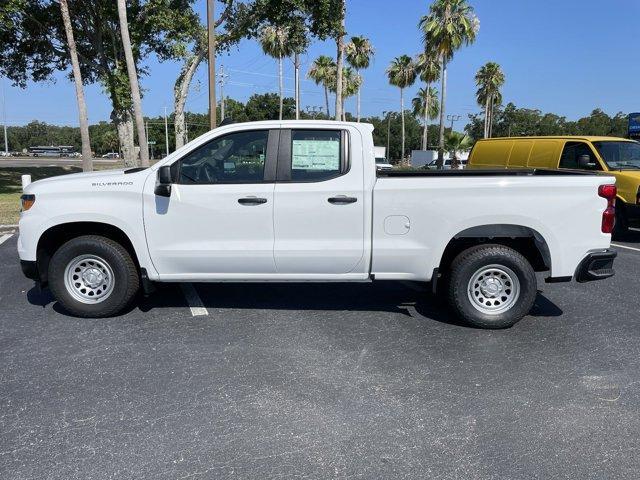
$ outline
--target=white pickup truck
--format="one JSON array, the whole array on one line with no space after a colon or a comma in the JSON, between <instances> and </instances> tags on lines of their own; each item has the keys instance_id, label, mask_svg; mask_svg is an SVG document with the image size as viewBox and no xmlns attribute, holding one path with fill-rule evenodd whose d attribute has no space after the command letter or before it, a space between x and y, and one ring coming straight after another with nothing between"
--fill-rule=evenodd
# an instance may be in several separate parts
<instances>
[{"instance_id":1,"label":"white pickup truck","mask_svg":"<svg viewBox=\"0 0 640 480\"><path fill-rule=\"evenodd\" d=\"M132 302L140 288L149 293L155 282L283 281L302 282L365 282L377 279L430 282L446 293L455 312L473 325L489 328L510 327L530 311L537 293L536 271L547 272L547 281L587 281L611 277L615 252L609 249L614 216L615 178L568 172L536 171L377 171L370 124L326 121L269 121L226 125L210 131L149 168L74 174L24 184L18 249L24 274L49 288L65 310L77 316L98 317L115 315Z\"/></svg>"}]
</instances>

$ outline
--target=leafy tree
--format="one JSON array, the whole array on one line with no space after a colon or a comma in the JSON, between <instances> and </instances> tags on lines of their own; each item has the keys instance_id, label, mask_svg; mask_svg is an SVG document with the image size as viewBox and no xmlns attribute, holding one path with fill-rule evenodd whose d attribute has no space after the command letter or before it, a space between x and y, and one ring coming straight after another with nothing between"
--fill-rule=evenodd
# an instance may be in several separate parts
<instances>
[{"instance_id":1,"label":"leafy tree","mask_svg":"<svg viewBox=\"0 0 640 480\"><path fill-rule=\"evenodd\" d=\"M248 100L245 106L245 114L248 121L271 120L280 118L280 100L278 95L273 93L265 94L253 94ZM282 100L282 116L285 118L293 118L295 114L295 99L287 97Z\"/></svg>"},{"instance_id":2,"label":"leafy tree","mask_svg":"<svg viewBox=\"0 0 640 480\"><path fill-rule=\"evenodd\" d=\"M83 82L87 84L100 83L109 98L112 106L111 118L117 129L125 159L132 163L134 156L134 131L131 111L133 107L127 73L116 2L97 2L89 0L69 0L71 11L83 12L71 18ZM16 86L26 87L28 81L50 81L55 71L68 71L68 52L66 48L66 36L57 0L10 0L12 8L0 9L0 21L4 27L0 29L0 74L7 76ZM181 13L189 11L194 0L139 0L130 4L127 13L129 30L132 41L132 51L138 74L142 76L147 75L147 70L141 66L141 60L153 53L160 59L170 58L173 42L166 39L179 39L191 19Z\"/></svg>"},{"instance_id":3,"label":"leafy tree","mask_svg":"<svg viewBox=\"0 0 640 480\"><path fill-rule=\"evenodd\" d=\"M426 83L426 89L420 90L425 94L432 91L431 84L437 81L440 77L441 65L436 55L431 51L425 51L418 55L415 62L421 80ZM428 119L436 119L425 114L424 120L424 126L422 150L427 150L428 146L428 129L427 127ZM423 110L425 113L430 112L431 97L428 95L423 96L427 101ZM439 112L439 104L435 109Z\"/></svg>"},{"instance_id":4,"label":"leafy tree","mask_svg":"<svg viewBox=\"0 0 640 480\"><path fill-rule=\"evenodd\" d=\"M480 68L475 77L476 84L478 88L476 95L478 104L484 107L485 115L484 138L491 137L492 131L492 122L494 106L502 104L502 95L500 90L505 81L505 76L501 69L500 65L494 62L488 62Z\"/></svg>"},{"instance_id":5,"label":"leafy tree","mask_svg":"<svg viewBox=\"0 0 640 480\"><path fill-rule=\"evenodd\" d=\"M307 74L307 76L313 80L316 84L320 84L324 87L326 110L327 116L330 116L329 103L329 87L335 78L335 70L337 69L337 65L331 57L322 55L317 58L312 64Z\"/></svg>"},{"instance_id":6,"label":"leafy tree","mask_svg":"<svg viewBox=\"0 0 640 480\"><path fill-rule=\"evenodd\" d=\"M442 166L444 155L445 111L446 99L447 65L452 59L455 52L463 46L474 42L479 28L479 20L475 15L472 7L464 0L437 0L431 5L429 14L421 19L419 25L423 33L423 39L426 52L432 52L440 58L441 64L441 88L439 145L438 162L440 168Z\"/></svg>"},{"instance_id":7,"label":"leafy tree","mask_svg":"<svg viewBox=\"0 0 640 480\"><path fill-rule=\"evenodd\" d=\"M60 6L67 42L76 92L76 97L78 105L80 131L81 135L82 153L82 163L83 171L89 171L93 170L93 164L89 131L86 100L85 101L83 82L79 64L77 51L68 4L67 0L60 0Z\"/></svg>"},{"instance_id":8,"label":"leafy tree","mask_svg":"<svg viewBox=\"0 0 640 480\"><path fill-rule=\"evenodd\" d=\"M437 118L439 112L438 91L431 87L420 88L417 94L412 100L413 114L423 118L423 127L422 150L428 150L428 120L433 120Z\"/></svg>"},{"instance_id":9,"label":"leafy tree","mask_svg":"<svg viewBox=\"0 0 640 480\"><path fill-rule=\"evenodd\" d=\"M392 61L386 72L390 83L400 89L400 107L402 126L402 139L401 158L404 158L405 152L405 123L404 100L404 89L410 86L415 82L417 74L415 63L413 61L408 55L401 55Z\"/></svg>"},{"instance_id":10,"label":"leafy tree","mask_svg":"<svg viewBox=\"0 0 640 480\"><path fill-rule=\"evenodd\" d=\"M362 78L360 75L360 70L368 68L372 57L374 53L373 47L368 39L362 36L355 36L351 38L351 42L347 44L345 49L347 62L356 70L358 77ZM357 88L357 121L360 122L360 87Z\"/></svg>"}]
</instances>

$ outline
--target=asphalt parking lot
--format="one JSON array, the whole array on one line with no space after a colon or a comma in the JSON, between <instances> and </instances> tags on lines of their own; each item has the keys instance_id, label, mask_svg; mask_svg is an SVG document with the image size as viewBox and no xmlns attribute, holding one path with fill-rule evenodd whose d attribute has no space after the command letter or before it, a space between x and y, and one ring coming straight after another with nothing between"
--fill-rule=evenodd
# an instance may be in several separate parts
<instances>
[{"instance_id":1,"label":"asphalt parking lot","mask_svg":"<svg viewBox=\"0 0 640 480\"><path fill-rule=\"evenodd\" d=\"M509 331L480 331L458 324L441 304L415 286L400 284L216 284L189 286L167 285L122 316L104 320L90 320L67 317L46 292L39 292L20 273L15 247L16 235L0 235L0 384L0 479L180 478L511 478L637 478L640 467L640 326L639 306L640 232L633 232L618 248L617 275L607 282L541 285L534 312Z\"/></svg>"}]
</instances>

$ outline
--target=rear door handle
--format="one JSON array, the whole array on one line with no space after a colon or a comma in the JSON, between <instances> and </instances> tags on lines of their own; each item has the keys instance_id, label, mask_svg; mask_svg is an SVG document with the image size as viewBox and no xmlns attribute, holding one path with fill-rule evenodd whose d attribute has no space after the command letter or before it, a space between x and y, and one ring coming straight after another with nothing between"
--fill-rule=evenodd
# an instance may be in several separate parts
<instances>
[{"instance_id":1,"label":"rear door handle","mask_svg":"<svg viewBox=\"0 0 640 480\"><path fill-rule=\"evenodd\" d=\"M333 204L340 205L349 204L357 202L357 198L353 197L349 197L344 195L339 195L341 196L332 197L328 198L328 202Z\"/></svg>"},{"instance_id":2,"label":"rear door handle","mask_svg":"<svg viewBox=\"0 0 640 480\"><path fill-rule=\"evenodd\" d=\"M249 206L261 205L262 204L267 203L267 199L258 197L250 196L251 197L246 197L238 199L238 203L242 205Z\"/></svg>"}]
</instances>

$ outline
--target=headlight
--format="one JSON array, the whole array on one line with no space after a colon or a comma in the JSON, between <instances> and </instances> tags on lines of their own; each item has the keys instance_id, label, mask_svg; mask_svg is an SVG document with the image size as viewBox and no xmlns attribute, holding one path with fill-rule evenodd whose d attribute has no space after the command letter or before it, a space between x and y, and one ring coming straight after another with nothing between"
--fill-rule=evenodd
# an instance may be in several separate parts
<instances>
[{"instance_id":1,"label":"headlight","mask_svg":"<svg viewBox=\"0 0 640 480\"><path fill-rule=\"evenodd\" d=\"M35 201L35 195L31 194L24 194L20 197L21 199L22 211L26 211L28 210L34 205Z\"/></svg>"}]
</instances>

